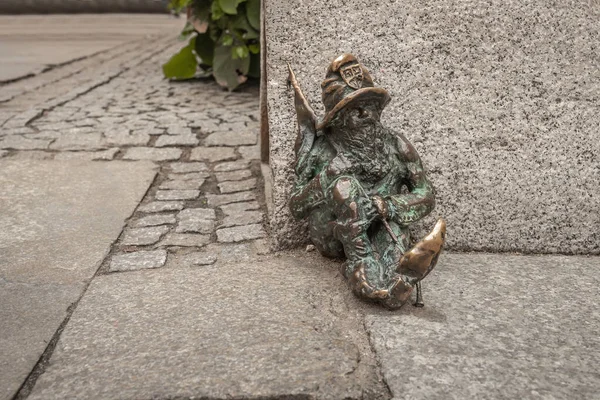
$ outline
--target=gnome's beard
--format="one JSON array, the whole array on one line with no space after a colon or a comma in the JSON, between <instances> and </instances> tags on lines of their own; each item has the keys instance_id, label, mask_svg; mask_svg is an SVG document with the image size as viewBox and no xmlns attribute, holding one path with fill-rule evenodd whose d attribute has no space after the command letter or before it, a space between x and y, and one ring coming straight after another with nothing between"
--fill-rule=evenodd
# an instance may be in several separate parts
<instances>
[{"instance_id":1,"label":"gnome's beard","mask_svg":"<svg viewBox=\"0 0 600 400\"><path fill-rule=\"evenodd\" d=\"M374 119L364 120L360 127L351 128L347 126L336 129L332 139L337 142L335 147L347 154L360 172L359 174L368 182L375 183L387 173L389 160L389 156L384 143L385 130L379 121Z\"/></svg>"}]
</instances>

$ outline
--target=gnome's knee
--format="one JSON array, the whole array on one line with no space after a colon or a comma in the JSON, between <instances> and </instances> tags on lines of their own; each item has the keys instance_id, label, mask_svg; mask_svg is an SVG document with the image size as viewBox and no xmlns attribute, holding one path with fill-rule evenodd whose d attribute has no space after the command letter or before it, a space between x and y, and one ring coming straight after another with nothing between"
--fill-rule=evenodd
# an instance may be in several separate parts
<instances>
[{"instance_id":1,"label":"gnome's knee","mask_svg":"<svg viewBox=\"0 0 600 400\"><path fill-rule=\"evenodd\" d=\"M357 219L359 216L359 208L364 198L363 190L360 184L356 178L348 176L344 176L337 179L332 186L331 193L332 200L337 214L339 215L343 215L352 219Z\"/></svg>"}]
</instances>

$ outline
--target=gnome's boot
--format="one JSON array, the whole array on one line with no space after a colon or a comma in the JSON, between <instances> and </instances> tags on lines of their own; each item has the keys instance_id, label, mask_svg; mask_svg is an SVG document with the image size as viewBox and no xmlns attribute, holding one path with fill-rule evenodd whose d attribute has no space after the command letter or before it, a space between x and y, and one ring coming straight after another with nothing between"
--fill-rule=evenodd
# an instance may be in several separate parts
<instances>
[{"instance_id":1,"label":"gnome's boot","mask_svg":"<svg viewBox=\"0 0 600 400\"><path fill-rule=\"evenodd\" d=\"M435 266L445 243L446 231L446 224L443 219L439 219L434 228L428 235L416 244L408 251L401 258L398 265L397 272L406 278L407 283L415 284L427 276Z\"/></svg>"}]
</instances>

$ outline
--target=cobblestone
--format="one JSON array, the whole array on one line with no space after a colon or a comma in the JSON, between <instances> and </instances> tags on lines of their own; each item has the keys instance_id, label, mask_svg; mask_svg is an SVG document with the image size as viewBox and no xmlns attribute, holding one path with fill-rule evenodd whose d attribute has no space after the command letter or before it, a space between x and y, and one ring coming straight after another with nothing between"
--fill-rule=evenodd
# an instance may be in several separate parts
<instances>
[{"instance_id":1,"label":"cobblestone","mask_svg":"<svg viewBox=\"0 0 600 400\"><path fill-rule=\"evenodd\" d=\"M256 196L254 192L247 191L245 192L241 192L230 194L224 194L220 195L208 194L206 195L209 205L213 207L219 206L232 203L241 202L252 200L256 200Z\"/></svg>"},{"instance_id":2,"label":"cobblestone","mask_svg":"<svg viewBox=\"0 0 600 400\"><path fill-rule=\"evenodd\" d=\"M193 149L190 156L190 160L194 160L201 161L206 160L212 162L233 160L237 157L235 153L234 148L228 147L198 147Z\"/></svg>"},{"instance_id":3,"label":"cobblestone","mask_svg":"<svg viewBox=\"0 0 600 400\"><path fill-rule=\"evenodd\" d=\"M95 150L104 149L108 146L100 133L65 133L49 146L54 150Z\"/></svg>"},{"instance_id":4,"label":"cobblestone","mask_svg":"<svg viewBox=\"0 0 600 400\"><path fill-rule=\"evenodd\" d=\"M261 208L260 204L256 201L252 201L248 202L239 202L231 204L223 205L219 207L225 215L233 215L244 211L257 210Z\"/></svg>"},{"instance_id":5,"label":"cobblestone","mask_svg":"<svg viewBox=\"0 0 600 400\"><path fill-rule=\"evenodd\" d=\"M22 136L7 136L0 139L0 149L30 150L34 150L47 149L52 141L47 139L32 139L26 138Z\"/></svg>"},{"instance_id":6,"label":"cobblestone","mask_svg":"<svg viewBox=\"0 0 600 400\"><path fill-rule=\"evenodd\" d=\"M203 172L208 171L208 167L205 163L197 162L192 162L188 163L171 163L169 166L172 172L177 173Z\"/></svg>"},{"instance_id":7,"label":"cobblestone","mask_svg":"<svg viewBox=\"0 0 600 400\"><path fill-rule=\"evenodd\" d=\"M194 253L189 253L182 256L181 262L183 265L198 266L203 266L210 265L214 264L217 260L216 255L205 252L192 252Z\"/></svg>"},{"instance_id":8,"label":"cobblestone","mask_svg":"<svg viewBox=\"0 0 600 400\"><path fill-rule=\"evenodd\" d=\"M234 147L246 145L255 145L257 142L257 135L254 133L247 133L228 131L230 132L216 132L211 134L205 139L204 144L207 146L227 146Z\"/></svg>"},{"instance_id":9,"label":"cobblestone","mask_svg":"<svg viewBox=\"0 0 600 400\"><path fill-rule=\"evenodd\" d=\"M154 250L152 251L139 251L123 254L118 254L113 256L109 267L109 272L130 271L144 269L160 268L166 263L167 257L167 252L164 250Z\"/></svg>"},{"instance_id":10,"label":"cobblestone","mask_svg":"<svg viewBox=\"0 0 600 400\"><path fill-rule=\"evenodd\" d=\"M266 233L262 225L258 224L251 224L253 225L239 226L227 228L222 228L217 230L217 238L218 242L222 243L226 243L241 242L241 241L257 239L265 237Z\"/></svg>"},{"instance_id":11,"label":"cobblestone","mask_svg":"<svg viewBox=\"0 0 600 400\"><path fill-rule=\"evenodd\" d=\"M138 208L139 211L149 213L154 213L168 211L176 211L180 210L184 208L184 201L155 201L147 204L143 205Z\"/></svg>"},{"instance_id":12,"label":"cobblestone","mask_svg":"<svg viewBox=\"0 0 600 400\"><path fill-rule=\"evenodd\" d=\"M236 181L243 180L249 178L252 174L250 170L246 169L247 170L242 170L227 172L216 173L215 175L218 182L232 181Z\"/></svg>"},{"instance_id":13,"label":"cobblestone","mask_svg":"<svg viewBox=\"0 0 600 400\"><path fill-rule=\"evenodd\" d=\"M57 153L54 158L56 160L74 160L72 159L81 160L85 160L89 161L98 160L112 160L118 151L119 150L116 148L93 152L82 151L72 152L74 151L63 152Z\"/></svg>"},{"instance_id":14,"label":"cobblestone","mask_svg":"<svg viewBox=\"0 0 600 400\"><path fill-rule=\"evenodd\" d=\"M198 138L194 135L190 134L188 135L164 135L159 137L156 142L155 146L159 147L174 146L196 146L199 142Z\"/></svg>"},{"instance_id":15,"label":"cobblestone","mask_svg":"<svg viewBox=\"0 0 600 400\"><path fill-rule=\"evenodd\" d=\"M182 190L188 190L192 189L197 190L202 186L205 180L203 179L175 180L171 180L163 182L159 187L159 189Z\"/></svg>"},{"instance_id":16,"label":"cobblestone","mask_svg":"<svg viewBox=\"0 0 600 400\"><path fill-rule=\"evenodd\" d=\"M124 236L122 241L124 245L149 245L157 243L164 234L168 232L169 227L165 226L158 226L154 227L130 228L125 230Z\"/></svg>"},{"instance_id":17,"label":"cobblestone","mask_svg":"<svg viewBox=\"0 0 600 400\"><path fill-rule=\"evenodd\" d=\"M224 194L250 190L256 188L257 181L255 177L247 180L241 181L234 181L222 182L218 184L220 192Z\"/></svg>"},{"instance_id":18,"label":"cobblestone","mask_svg":"<svg viewBox=\"0 0 600 400\"><path fill-rule=\"evenodd\" d=\"M244 170L249 168L249 161L245 160L243 161L237 161L225 162L218 164L214 167L214 171L217 172L226 172L238 170Z\"/></svg>"},{"instance_id":19,"label":"cobblestone","mask_svg":"<svg viewBox=\"0 0 600 400\"><path fill-rule=\"evenodd\" d=\"M206 245L210 242L210 236L204 234L182 233L172 233L167 235L163 241L159 245L166 246L193 247L202 247Z\"/></svg>"},{"instance_id":20,"label":"cobblestone","mask_svg":"<svg viewBox=\"0 0 600 400\"><path fill-rule=\"evenodd\" d=\"M132 226L137 227L143 227L163 225L175 224L176 222L175 214L171 213L172 214L155 214L146 216L139 219L133 222Z\"/></svg>"},{"instance_id":21,"label":"cobblestone","mask_svg":"<svg viewBox=\"0 0 600 400\"><path fill-rule=\"evenodd\" d=\"M134 147L128 149L125 154L123 158L127 160L143 160L162 161L175 160L179 159L182 153L182 150L175 148L162 148L140 147Z\"/></svg>"},{"instance_id":22,"label":"cobblestone","mask_svg":"<svg viewBox=\"0 0 600 400\"><path fill-rule=\"evenodd\" d=\"M214 230L216 215L214 209L194 208L189 208L180 212L177 217L178 221L176 232L181 233L190 233L188 232L196 233L211 234Z\"/></svg>"},{"instance_id":23,"label":"cobblestone","mask_svg":"<svg viewBox=\"0 0 600 400\"><path fill-rule=\"evenodd\" d=\"M157 200L191 200L197 198L200 194L200 190L158 190L155 196Z\"/></svg>"},{"instance_id":24,"label":"cobblestone","mask_svg":"<svg viewBox=\"0 0 600 400\"><path fill-rule=\"evenodd\" d=\"M222 228L255 224L260 224L263 220L263 213L259 211L245 211L237 213L232 213L226 216L220 226Z\"/></svg>"}]
</instances>

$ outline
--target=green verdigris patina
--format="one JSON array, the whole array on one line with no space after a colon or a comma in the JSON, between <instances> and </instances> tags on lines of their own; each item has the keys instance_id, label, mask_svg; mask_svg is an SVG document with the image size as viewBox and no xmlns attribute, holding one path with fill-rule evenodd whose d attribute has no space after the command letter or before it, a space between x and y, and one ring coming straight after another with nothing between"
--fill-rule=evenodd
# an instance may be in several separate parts
<instances>
[{"instance_id":1,"label":"green verdigris patina","mask_svg":"<svg viewBox=\"0 0 600 400\"><path fill-rule=\"evenodd\" d=\"M435 266L445 240L445 222L440 220L430 235L411 247L409 225L430 213L435 206L434 189L426 176L419 155L405 137L382 126L380 119L381 113L390 100L390 94L383 88L375 87L367 69L350 54L343 54L331 63L322 86L326 115L320 123L301 91L291 68L289 82L294 88L299 131L296 147L296 184L290 200L291 213L298 219L308 218L310 237L316 248L325 256L347 258L341 269L357 296L381 302L389 308L396 308L407 302L414 287L417 287L417 305L422 305L420 298L420 282Z\"/></svg>"}]
</instances>

